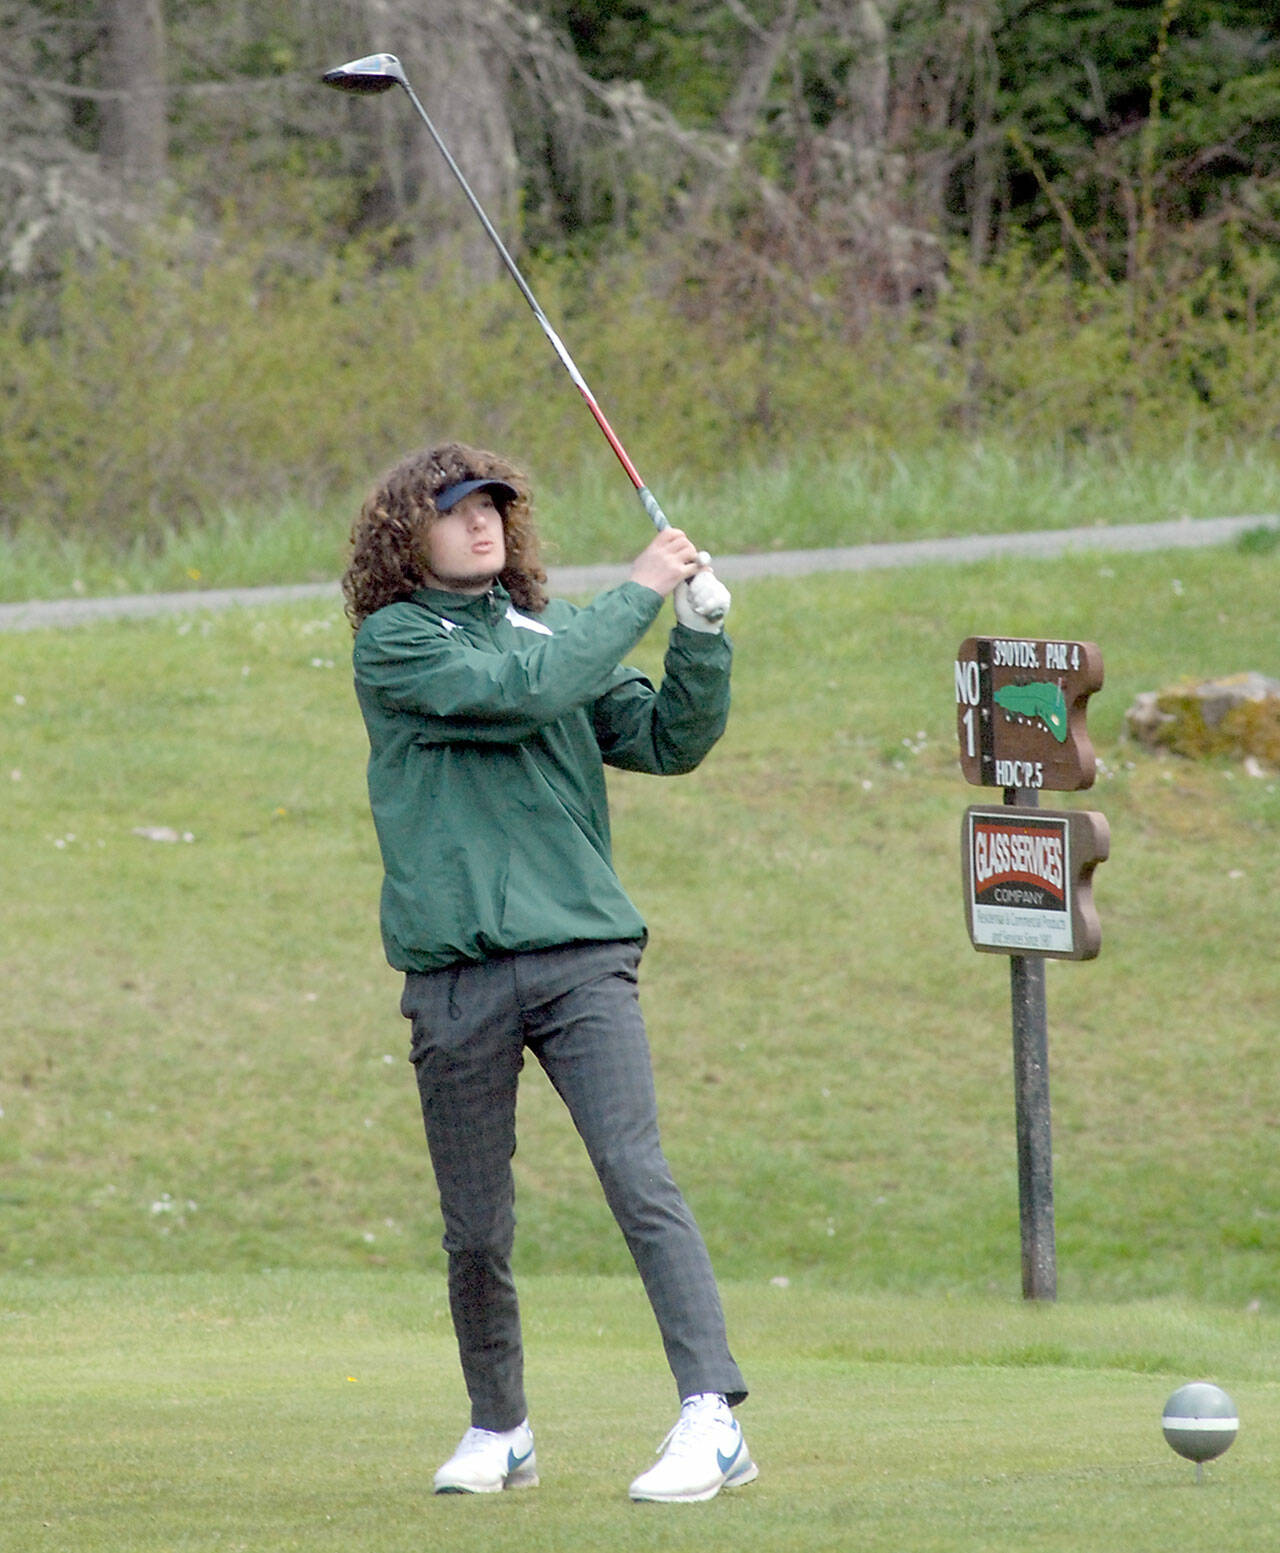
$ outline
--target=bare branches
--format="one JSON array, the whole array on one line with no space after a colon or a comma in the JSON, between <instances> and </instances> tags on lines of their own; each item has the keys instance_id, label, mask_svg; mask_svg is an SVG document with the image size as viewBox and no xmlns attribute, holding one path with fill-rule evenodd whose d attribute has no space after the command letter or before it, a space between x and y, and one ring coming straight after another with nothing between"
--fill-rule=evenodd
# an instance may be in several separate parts
<instances>
[{"instance_id":1,"label":"bare branches","mask_svg":"<svg viewBox=\"0 0 1280 1553\"><path fill-rule=\"evenodd\" d=\"M42 157L34 146L29 156L7 150L0 158L0 275L22 282L55 272L66 250L88 255L102 247L114 247L118 236L118 220L113 222L106 213L114 209L110 190L98 173L91 157L69 154L56 158Z\"/></svg>"},{"instance_id":2,"label":"bare branches","mask_svg":"<svg viewBox=\"0 0 1280 1553\"><path fill-rule=\"evenodd\" d=\"M139 191L161 185L165 138L181 181L172 198L199 231L211 232L231 199L241 212L260 201L283 248L309 266L354 236L374 235L381 258L412 260L434 241L471 242L435 150L391 102L344 107L317 87L318 72L336 59L383 47L400 54L463 168L508 238L556 249L585 232L639 231L714 270L824 291L856 321L862 309L936 295L945 284L945 253L964 244L979 267L1016 231L1080 256L1095 278L1151 269L1178 226L1200 225L1211 242L1225 212L1248 207L1251 230L1269 230L1280 210L1280 121L1273 85L1280 40L1258 0L1259 29L1220 21L1191 37L1193 8L1172 0L1145 9L1102 0L1080 24L1033 0L689 0L684 6L612 8L596 0L296 0L283 7L165 5L170 63L125 40L130 25L160 15L160 0L0 0L0 244L0 274L32 274L55 248L86 250L138 216ZM487 273L494 256L476 248L476 267ZM550 19L573 14L573 34ZM1108 31L1112 8L1125 25Z\"/></svg>"},{"instance_id":3,"label":"bare branches","mask_svg":"<svg viewBox=\"0 0 1280 1553\"><path fill-rule=\"evenodd\" d=\"M184 99L228 98L278 95L284 90L315 86L314 74L307 72L285 72L270 77L178 82L164 80L132 87L101 87L42 78L22 77L0 65L0 84L36 97L44 97L72 102L103 104L117 102L130 95L145 95L172 102Z\"/></svg>"}]
</instances>

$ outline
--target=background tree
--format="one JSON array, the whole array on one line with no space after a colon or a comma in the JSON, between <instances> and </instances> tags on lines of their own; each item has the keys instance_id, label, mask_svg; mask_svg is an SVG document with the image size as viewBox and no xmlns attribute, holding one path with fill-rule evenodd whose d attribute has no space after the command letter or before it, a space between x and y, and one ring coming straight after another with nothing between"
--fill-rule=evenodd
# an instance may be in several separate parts
<instances>
[{"instance_id":1,"label":"background tree","mask_svg":"<svg viewBox=\"0 0 1280 1553\"><path fill-rule=\"evenodd\" d=\"M824 446L902 434L900 408L910 401L917 433L1051 430L1055 439L1134 438L1141 427L1275 430L1280 320L1280 21L1268 0L508 0L0 0L6 43L0 76L0 511L64 513L114 494L111 522L154 521L238 495L328 488L351 473L350 426L315 400L298 428L302 362L312 361L320 396L367 358L368 321L423 308L417 351L432 367L405 404L373 409L363 436L382 445L430 405L447 419L451 385L433 333L469 331L492 404L505 402L493 375L524 359L519 346L495 345L520 309L491 248L402 98L356 102L320 88L323 68L380 47L399 52L483 204L572 328L576 309L609 323L590 337L658 422L669 390L701 398L706 425L662 423L662 446L698 462L712 443L751 455L798 435ZM494 411L501 433L524 411ZM509 395L530 380L511 367Z\"/></svg>"},{"instance_id":2,"label":"background tree","mask_svg":"<svg viewBox=\"0 0 1280 1553\"><path fill-rule=\"evenodd\" d=\"M518 206L519 176L512 125L509 71L498 37L506 21L499 8L461 6L453 0L365 0L343 30L352 37L351 55L382 49L398 54L450 150L467 172L468 181L499 230L511 231ZM457 201L457 186L433 143L397 95L376 103L349 101L345 106L349 120L344 137L344 171L361 187L355 230L380 230L401 258L411 263L446 238L472 275L495 275L498 261L490 243Z\"/></svg>"},{"instance_id":3,"label":"background tree","mask_svg":"<svg viewBox=\"0 0 1280 1553\"><path fill-rule=\"evenodd\" d=\"M177 204L211 227L230 206L333 251L355 234L378 234L384 253L410 263L442 235L460 244L480 274L494 262L457 211L439 155L396 104L345 104L316 91L315 74L334 59L384 45L400 52L480 196L506 233L550 249L629 229L704 231L719 216L742 257L809 270L843 266L860 306L932 296L958 244L978 263L1023 236L1121 278L1132 268L1142 229L1212 245L1226 226L1269 238L1280 219L1280 26L1271 0L1065 0L1050 7L1016 0L667 0L648 5L587 0L306 0L262 0L251 9L196 0L2 0L7 47L0 80L4 236L12 274L30 273L35 250L89 246L120 230L120 189L154 191L168 168Z\"/></svg>"},{"instance_id":4,"label":"background tree","mask_svg":"<svg viewBox=\"0 0 1280 1553\"><path fill-rule=\"evenodd\" d=\"M166 175L168 127L165 75L164 21L161 0L103 0L102 89L100 117L99 154L103 170L118 181L131 196L143 197L157 189Z\"/></svg>"}]
</instances>

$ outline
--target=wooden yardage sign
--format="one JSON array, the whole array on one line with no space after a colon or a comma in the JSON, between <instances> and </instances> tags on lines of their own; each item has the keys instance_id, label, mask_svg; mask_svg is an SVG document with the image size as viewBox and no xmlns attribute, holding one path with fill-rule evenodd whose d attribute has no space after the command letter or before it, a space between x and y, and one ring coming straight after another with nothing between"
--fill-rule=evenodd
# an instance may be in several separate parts
<instances>
[{"instance_id":1,"label":"wooden yardage sign","mask_svg":"<svg viewBox=\"0 0 1280 1553\"><path fill-rule=\"evenodd\" d=\"M1038 639L970 637L961 644L954 665L960 762L965 779L971 784L1011 789L1071 791L1091 787L1096 773L1096 760L1086 727L1086 702L1103 684L1102 652L1092 643Z\"/></svg>"}]
</instances>

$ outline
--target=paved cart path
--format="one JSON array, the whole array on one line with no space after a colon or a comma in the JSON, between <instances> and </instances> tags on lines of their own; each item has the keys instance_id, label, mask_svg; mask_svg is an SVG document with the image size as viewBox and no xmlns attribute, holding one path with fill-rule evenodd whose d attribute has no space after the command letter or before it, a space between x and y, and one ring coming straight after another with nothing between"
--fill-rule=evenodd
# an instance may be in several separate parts
<instances>
[{"instance_id":1,"label":"paved cart path","mask_svg":"<svg viewBox=\"0 0 1280 1553\"><path fill-rule=\"evenodd\" d=\"M1255 515L962 537L716 557L716 573L727 581L769 577L792 577L831 571L863 571L933 563L963 563L1005 557L1044 558L1076 553L1203 548L1224 544L1243 533L1261 528L1280 529L1280 515ZM0 630L64 627L106 619L195 612L339 596L337 582L40 601L0 605ZM626 577L628 563L549 568L550 589L558 594L591 594Z\"/></svg>"}]
</instances>

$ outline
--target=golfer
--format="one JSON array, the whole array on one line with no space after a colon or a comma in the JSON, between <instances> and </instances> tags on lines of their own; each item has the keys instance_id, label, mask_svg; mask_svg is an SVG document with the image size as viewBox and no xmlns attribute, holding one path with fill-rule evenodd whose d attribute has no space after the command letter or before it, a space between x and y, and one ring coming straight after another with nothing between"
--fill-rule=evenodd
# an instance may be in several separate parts
<instances>
[{"instance_id":1,"label":"golfer","mask_svg":"<svg viewBox=\"0 0 1280 1553\"><path fill-rule=\"evenodd\" d=\"M445 1229L450 1306L471 1410L470 1428L435 1477L436 1493L482 1493L537 1485L538 1470L524 1387L520 1318L512 1271L516 1086L526 1047L538 1059L570 1112L645 1285L683 1407L656 1463L629 1486L633 1500L700 1501L758 1476L732 1409L748 1392L727 1343L723 1313L706 1246L663 1156L636 978L647 929L612 869L604 765L670 776L695 768L723 732L729 703L730 643L698 610L712 592L729 599L680 529L659 531L623 581L583 609L546 597L526 477L497 455L453 443L403 459L369 495L354 525L343 591L354 634L355 686L371 744L367 784L384 867L380 923L389 963L405 974L402 1002ZM660 688L621 661L656 620L668 595L676 609Z\"/></svg>"}]
</instances>

